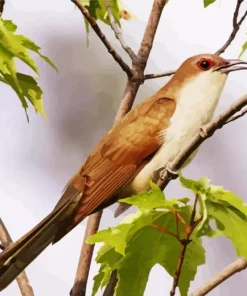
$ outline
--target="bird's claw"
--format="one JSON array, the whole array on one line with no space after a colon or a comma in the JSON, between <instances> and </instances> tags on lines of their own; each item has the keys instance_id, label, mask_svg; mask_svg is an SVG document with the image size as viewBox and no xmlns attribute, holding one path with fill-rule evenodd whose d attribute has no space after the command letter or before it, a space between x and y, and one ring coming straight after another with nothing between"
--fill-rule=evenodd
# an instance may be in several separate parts
<instances>
[{"instance_id":1,"label":"bird's claw","mask_svg":"<svg viewBox=\"0 0 247 296\"><path fill-rule=\"evenodd\" d=\"M168 178L169 180L176 179L178 177L178 173L172 170L170 167L169 163L167 163L165 167L160 172L160 179L164 180L164 179Z\"/></svg>"}]
</instances>

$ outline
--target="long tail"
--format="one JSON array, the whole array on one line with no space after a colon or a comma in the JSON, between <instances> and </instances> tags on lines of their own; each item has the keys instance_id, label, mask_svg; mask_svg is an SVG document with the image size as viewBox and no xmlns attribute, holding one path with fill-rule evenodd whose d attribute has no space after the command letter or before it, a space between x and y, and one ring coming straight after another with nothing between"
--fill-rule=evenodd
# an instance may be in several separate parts
<instances>
[{"instance_id":1,"label":"long tail","mask_svg":"<svg viewBox=\"0 0 247 296\"><path fill-rule=\"evenodd\" d=\"M53 242L59 229L62 225L68 218L72 212L75 208L78 200L79 195L83 195L76 190L70 191L70 198L59 207L57 207L45 218L36 226L26 234L14 243L7 247L4 251L0 253L0 292L4 289L33 261L49 244Z\"/></svg>"}]
</instances>

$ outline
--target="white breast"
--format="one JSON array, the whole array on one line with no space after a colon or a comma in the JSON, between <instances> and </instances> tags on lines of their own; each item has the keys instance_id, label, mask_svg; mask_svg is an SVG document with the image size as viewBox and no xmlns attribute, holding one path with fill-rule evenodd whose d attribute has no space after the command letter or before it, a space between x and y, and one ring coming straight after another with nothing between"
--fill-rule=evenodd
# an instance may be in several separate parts
<instances>
[{"instance_id":1,"label":"white breast","mask_svg":"<svg viewBox=\"0 0 247 296\"><path fill-rule=\"evenodd\" d=\"M130 185L131 189L135 192L145 191L149 190L149 183L153 173L156 170L163 167L165 163L173 160L176 156L188 143L201 127L210 121L217 105L218 101L226 80L227 75L214 72L208 71L202 73L194 78L187 82L178 95L176 109L171 119L170 125L167 130L163 131L164 143L162 146L150 162L143 168Z\"/></svg>"}]
</instances>

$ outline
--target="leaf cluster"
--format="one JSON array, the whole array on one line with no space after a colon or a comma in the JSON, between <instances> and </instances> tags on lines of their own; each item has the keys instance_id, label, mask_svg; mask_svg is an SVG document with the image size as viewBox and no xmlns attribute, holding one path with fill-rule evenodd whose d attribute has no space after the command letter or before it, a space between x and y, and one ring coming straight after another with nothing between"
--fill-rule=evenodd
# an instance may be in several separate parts
<instances>
[{"instance_id":1,"label":"leaf cluster","mask_svg":"<svg viewBox=\"0 0 247 296\"><path fill-rule=\"evenodd\" d=\"M151 183L151 190L120 201L139 207L137 213L127 216L119 225L100 231L89 238L88 243L92 244L100 242L104 244L98 252L96 260L100 266L99 273L95 276L92 296L96 295L97 291L108 283L112 271L116 270L118 282L115 290L116 296L143 296L150 272L156 264L162 266L172 278L177 268L182 242L186 236L186 228L184 224L189 225L193 208L188 197L177 199L167 199L164 194L155 184ZM196 211L195 220L201 219L190 237L190 241L187 247L178 285L181 296L188 295L190 283L194 278L200 265L205 264L205 250L202 243L202 237L206 236L211 238L222 235L230 239L235 248L238 255L247 258L247 205L235 194L219 186L211 185L207 177L196 180L187 179L180 175L180 181L182 186L187 188L199 198L199 206ZM176 219L178 214L181 219Z\"/></svg>"},{"instance_id":2,"label":"leaf cluster","mask_svg":"<svg viewBox=\"0 0 247 296\"><path fill-rule=\"evenodd\" d=\"M36 64L30 55L30 51L32 51L39 55L41 58L56 70L57 69L50 59L40 52L40 47L36 45L33 41L22 35L16 34L17 26L12 21L0 19L0 81L10 86L17 94L27 115L28 102L31 103L36 111L40 113L42 116L46 117L43 100L42 96L43 92L34 77L18 72L16 68L16 59L20 60L30 68L39 76L39 72Z\"/></svg>"}]
</instances>

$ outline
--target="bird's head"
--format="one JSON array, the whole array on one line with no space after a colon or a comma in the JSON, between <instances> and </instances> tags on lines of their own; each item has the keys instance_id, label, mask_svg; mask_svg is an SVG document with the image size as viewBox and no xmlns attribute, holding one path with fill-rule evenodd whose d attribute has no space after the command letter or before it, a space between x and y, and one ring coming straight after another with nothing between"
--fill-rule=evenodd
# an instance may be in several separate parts
<instances>
[{"instance_id":1,"label":"bird's head","mask_svg":"<svg viewBox=\"0 0 247 296\"><path fill-rule=\"evenodd\" d=\"M190 86L190 93L198 94L199 93L192 90L196 88L203 93L208 93L217 92L219 95L223 88L226 81L227 77L230 72L241 70L247 70L247 62L237 59L225 59L217 55L213 54L201 54L189 58L183 62L174 75L168 84L167 90L173 89L173 92L179 93L185 87Z\"/></svg>"},{"instance_id":2,"label":"bird's head","mask_svg":"<svg viewBox=\"0 0 247 296\"><path fill-rule=\"evenodd\" d=\"M195 78L199 76L207 78L211 77L210 79L220 80L225 79L230 72L241 70L247 70L247 62L237 59L225 59L217 55L213 54L198 54L200 55L193 56L184 61L175 74L173 79L183 80L191 78Z\"/></svg>"}]
</instances>

